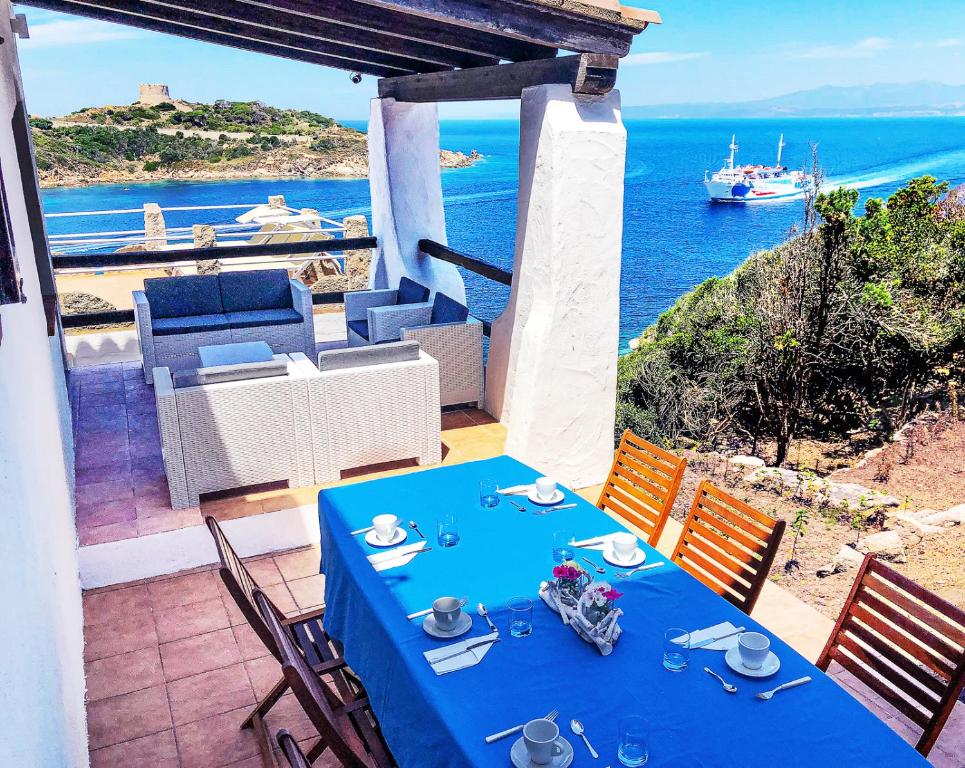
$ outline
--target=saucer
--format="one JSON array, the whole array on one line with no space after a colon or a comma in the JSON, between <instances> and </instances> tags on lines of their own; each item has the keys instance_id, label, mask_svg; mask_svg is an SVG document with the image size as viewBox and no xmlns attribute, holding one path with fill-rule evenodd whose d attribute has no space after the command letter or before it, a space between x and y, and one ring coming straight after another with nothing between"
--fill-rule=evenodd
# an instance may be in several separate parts
<instances>
[{"instance_id":1,"label":"saucer","mask_svg":"<svg viewBox=\"0 0 965 768\"><path fill-rule=\"evenodd\" d=\"M533 503L539 505L546 505L546 506L558 504L564 500L565 495L558 487L551 498L547 500L545 500L538 496L535 487L532 487L527 494L527 498Z\"/></svg>"},{"instance_id":2,"label":"saucer","mask_svg":"<svg viewBox=\"0 0 965 768\"><path fill-rule=\"evenodd\" d=\"M769 652L761 668L757 669L751 669L744 666L741 660L738 647L734 646L725 653L725 660L728 666L734 671L744 676L756 678L765 678L773 675L780 669L780 662L777 656L773 652Z\"/></svg>"},{"instance_id":3,"label":"saucer","mask_svg":"<svg viewBox=\"0 0 965 768\"><path fill-rule=\"evenodd\" d=\"M422 627L426 633L434 637L445 639L457 637L464 634L470 630L472 626L472 616L463 610L458 618L454 627L449 630L443 630L438 628L434 615L431 613L427 615L422 624Z\"/></svg>"},{"instance_id":4,"label":"saucer","mask_svg":"<svg viewBox=\"0 0 965 768\"><path fill-rule=\"evenodd\" d=\"M397 545L405 541L407 534L406 529L399 527L391 540L386 542L378 538L375 530L368 531L364 537L366 543L373 547L380 548L384 548Z\"/></svg>"},{"instance_id":5,"label":"saucer","mask_svg":"<svg viewBox=\"0 0 965 768\"><path fill-rule=\"evenodd\" d=\"M631 568L644 563L647 554L639 547L635 549L631 557L627 560L619 559L616 555L611 543L608 543L606 547L602 552L603 557L606 562L615 566Z\"/></svg>"},{"instance_id":6,"label":"saucer","mask_svg":"<svg viewBox=\"0 0 965 768\"><path fill-rule=\"evenodd\" d=\"M563 753L542 766L531 761L528 754L523 737L519 738L513 745L510 753L511 761L516 768L565 768L573 762L574 754L573 748L565 738L561 736L557 739Z\"/></svg>"}]
</instances>

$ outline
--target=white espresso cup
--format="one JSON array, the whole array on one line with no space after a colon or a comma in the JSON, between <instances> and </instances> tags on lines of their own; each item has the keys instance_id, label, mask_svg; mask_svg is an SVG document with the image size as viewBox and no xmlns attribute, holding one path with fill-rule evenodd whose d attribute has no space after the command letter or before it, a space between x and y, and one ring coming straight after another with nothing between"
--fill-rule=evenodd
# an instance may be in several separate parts
<instances>
[{"instance_id":1,"label":"white espresso cup","mask_svg":"<svg viewBox=\"0 0 965 768\"><path fill-rule=\"evenodd\" d=\"M628 532L620 532L611 537L612 548L616 558L622 561L627 561L631 559L637 548L638 541L637 537Z\"/></svg>"},{"instance_id":2,"label":"white espresso cup","mask_svg":"<svg viewBox=\"0 0 965 768\"><path fill-rule=\"evenodd\" d=\"M383 542L390 542L395 537L399 524L399 520L395 515L389 514L382 514L374 517L372 521L375 532L378 539Z\"/></svg>"},{"instance_id":3,"label":"white espresso cup","mask_svg":"<svg viewBox=\"0 0 965 768\"><path fill-rule=\"evenodd\" d=\"M440 597L435 600L432 605L432 610L436 625L440 630L445 631L453 629L460 616L462 604L460 600L454 597Z\"/></svg>"},{"instance_id":4,"label":"white espresso cup","mask_svg":"<svg viewBox=\"0 0 965 768\"><path fill-rule=\"evenodd\" d=\"M770 640L766 635L756 632L745 632L738 636L738 649L742 664L748 669L757 670L761 668L770 651Z\"/></svg>"},{"instance_id":5,"label":"white espresso cup","mask_svg":"<svg viewBox=\"0 0 965 768\"><path fill-rule=\"evenodd\" d=\"M553 478L547 477L540 477L535 482L537 496L543 500L551 500L557 491L557 483Z\"/></svg>"},{"instance_id":6,"label":"white espresso cup","mask_svg":"<svg viewBox=\"0 0 965 768\"><path fill-rule=\"evenodd\" d=\"M554 758L562 754L563 750L558 742L559 734L559 727L555 722L544 719L533 719L523 727L523 735L524 743L532 763L539 765L549 764Z\"/></svg>"}]
</instances>

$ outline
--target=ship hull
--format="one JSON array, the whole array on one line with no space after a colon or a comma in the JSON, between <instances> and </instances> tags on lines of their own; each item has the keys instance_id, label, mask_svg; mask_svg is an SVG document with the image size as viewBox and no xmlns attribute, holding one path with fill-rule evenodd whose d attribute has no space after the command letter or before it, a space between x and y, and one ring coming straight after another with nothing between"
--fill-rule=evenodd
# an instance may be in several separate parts
<instances>
[{"instance_id":1,"label":"ship hull","mask_svg":"<svg viewBox=\"0 0 965 768\"><path fill-rule=\"evenodd\" d=\"M704 183L709 197L712 202L722 202L746 204L768 202L779 200L790 200L802 197L805 191L805 187L792 183L769 184L758 182L751 183L743 182L735 183L709 180Z\"/></svg>"}]
</instances>

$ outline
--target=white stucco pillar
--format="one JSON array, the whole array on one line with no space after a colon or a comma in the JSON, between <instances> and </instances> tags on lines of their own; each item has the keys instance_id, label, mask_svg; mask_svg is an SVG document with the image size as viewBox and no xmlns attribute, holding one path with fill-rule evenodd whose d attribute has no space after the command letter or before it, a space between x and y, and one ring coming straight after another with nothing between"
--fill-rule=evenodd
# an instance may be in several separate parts
<instances>
[{"instance_id":1,"label":"white stucco pillar","mask_svg":"<svg viewBox=\"0 0 965 768\"><path fill-rule=\"evenodd\" d=\"M396 287L401 277L405 275L462 303L466 304L465 285L455 266L423 255L418 250L418 240L425 237L447 245L439 159L439 130L437 105L400 103L390 99L372 99L368 129L369 173L372 214L372 231L378 242L376 262L370 272L370 286L376 288Z\"/></svg>"},{"instance_id":2,"label":"white stucco pillar","mask_svg":"<svg viewBox=\"0 0 965 768\"><path fill-rule=\"evenodd\" d=\"M618 91L594 99L575 98L567 85L528 87L522 97L518 212L513 281L508 307L493 325L487 372L487 409L508 427L506 452L569 485L581 487L604 481L612 461L619 325L619 299L626 133L621 117Z\"/></svg>"}]
</instances>

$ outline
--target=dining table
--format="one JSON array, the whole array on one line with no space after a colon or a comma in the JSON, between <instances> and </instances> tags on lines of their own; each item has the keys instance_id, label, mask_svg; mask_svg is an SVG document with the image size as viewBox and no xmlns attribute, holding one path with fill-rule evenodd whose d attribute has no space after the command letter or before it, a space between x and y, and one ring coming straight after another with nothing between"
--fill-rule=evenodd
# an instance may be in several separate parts
<instances>
[{"instance_id":1,"label":"dining table","mask_svg":"<svg viewBox=\"0 0 965 768\"><path fill-rule=\"evenodd\" d=\"M558 710L560 731L574 748L573 766L617 767L620 718L639 714L650 724L648 768L749 766L820 767L841 765L923 767L929 764L893 730L832 679L780 639L641 540L647 561L665 564L625 579L614 578L618 568L605 563L599 550L577 550L608 572L592 576L619 589L622 634L608 657L583 639L537 596L542 582L552 581L554 533L567 532L579 541L624 530L623 525L572 491L561 487L570 508L534 515L539 508L522 495L487 508L480 504L480 481L493 480L502 488L534 482L542 473L513 458L502 456L321 490L318 497L321 544L321 572L325 574L325 630L344 647L344 658L362 681L388 747L401 768L479 768L510 765L510 749L519 734L488 744L486 736ZM686 670L672 672L662 666L664 631L675 626L691 631L726 622L767 634L781 668L767 680L740 676L726 665L723 652L693 648ZM428 609L439 596L466 598L473 626L460 640L485 635L491 630L474 608L484 603L500 637L476 665L438 676L422 654L456 641L431 638L410 614ZM407 533L406 545L420 540L408 523L415 521L431 549L399 566L377 572L367 558L378 551L357 534L379 514L396 514ZM533 600L533 631L528 637L511 636L507 604L516 596ZM435 533L438 518L455 515L460 539L454 547L438 546ZM806 675L813 681L761 701L754 694ZM595 760L569 725L577 719L601 757ZM738 687L730 694L703 669L705 665Z\"/></svg>"}]
</instances>

